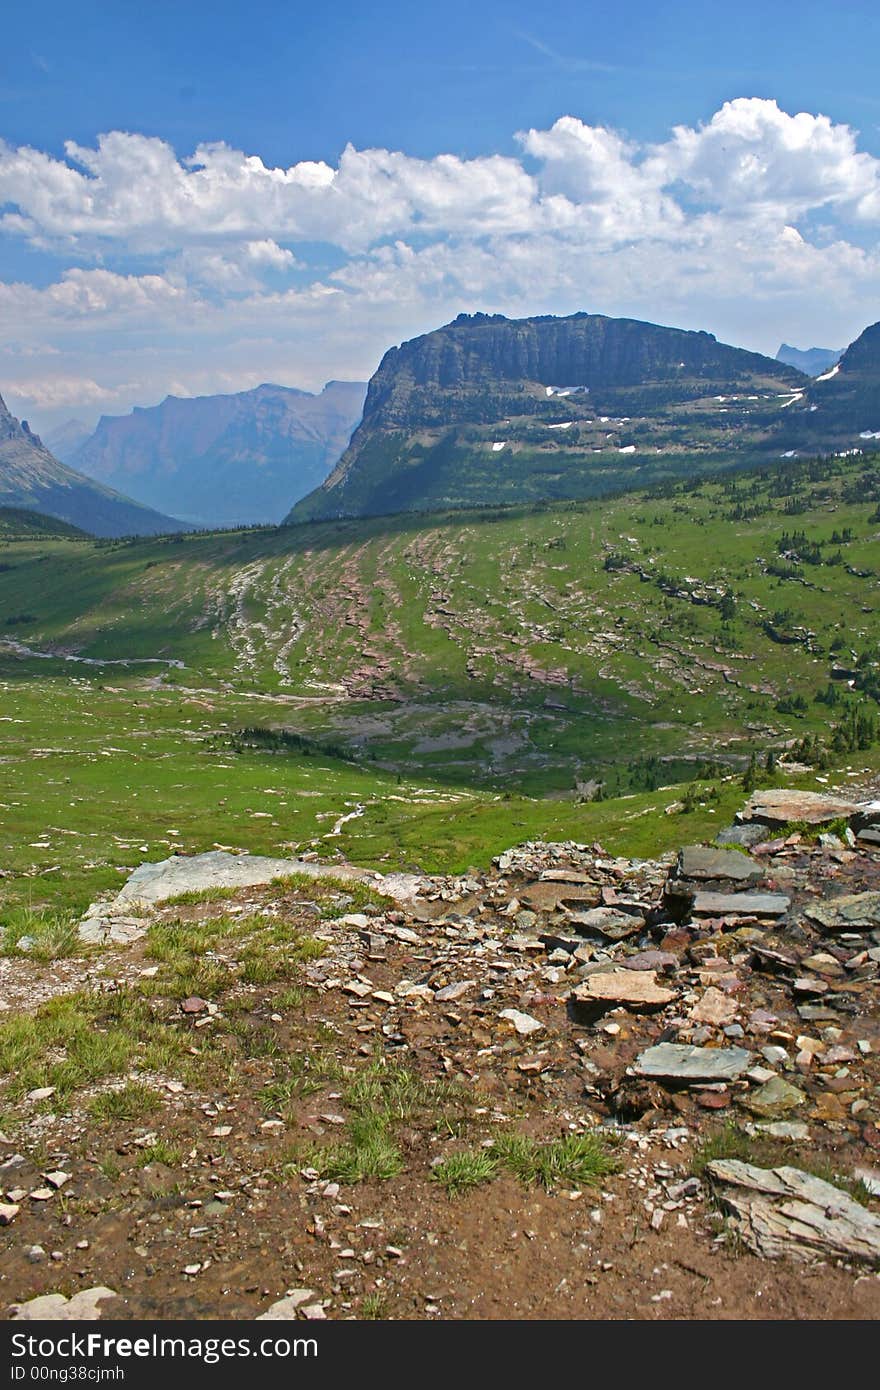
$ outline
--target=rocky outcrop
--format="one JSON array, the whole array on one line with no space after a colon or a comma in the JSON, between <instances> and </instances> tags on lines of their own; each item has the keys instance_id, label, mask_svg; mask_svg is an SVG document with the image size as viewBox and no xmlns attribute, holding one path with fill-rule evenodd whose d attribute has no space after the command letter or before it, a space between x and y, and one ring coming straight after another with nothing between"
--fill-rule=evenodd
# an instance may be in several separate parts
<instances>
[{"instance_id":1,"label":"rocky outcrop","mask_svg":"<svg viewBox=\"0 0 880 1390\"><path fill-rule=\"evenodd\" d=\"M655 452L665 442L677 448L675 411L701 400L717 411L718 400L727 402L715 423L722 433L754 431L762 410L758 398L778 404L779 393L796 393L808 380L795 369L765 357L717 342L710 333L684 331L634 320L579 313L566 318L548 316L519 320L481 314L463 315L444 327L388 351L369 384L362 422L326 483L292 511L291 521L477 501L520 500L549 493L535 493L534 475L550 471L525 451L569 450L583 460L605 450L621 466L617 453ZM707 434L704 409L693 423L695 445ZM526 477L511 477L514 440ZM585 495L588 483L571 479L568 495ZM604 490L619 485L619 467L605 479ZM505 486L499 490L497 467L504 464Z\"/></svg>"}]
</instances>

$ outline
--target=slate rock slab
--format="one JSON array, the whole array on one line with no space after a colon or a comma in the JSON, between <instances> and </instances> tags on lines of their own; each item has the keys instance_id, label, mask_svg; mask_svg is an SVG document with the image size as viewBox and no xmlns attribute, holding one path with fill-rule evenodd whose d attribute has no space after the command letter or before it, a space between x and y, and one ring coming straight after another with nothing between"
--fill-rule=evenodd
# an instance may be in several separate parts
<instances>
[{"instance_id":1,"label":"slate rock slab","mask_svg":"<svg viewBox=\"0 0 880 1390\"><path fill-rule=\"evenodd\" d=\"M722 1205L731 1217L732 1225L752 1251L767 1258L794 1257L800 1259L837 1258L874 1266L880 1265L880 1217L866 1209L836 1187L797 1168L785 1166L765 1170L739 1160L718 1160L709 1163L706 1170Z\"/></svg>"},{"instance_id":2,"label":"slate rock slab","mask_svg":"<svg viewBox=\"0 0 880 1390\"><path fill-rule=\"evenodd\" d=\"M622 940L644 929L645 923L644 916L626 912L612 907L602 906L584 911L568 911L566 921L576 928L589 932L596 932L608 939L614 941Z\"/></svg>"},{"instance_id":3,"label":"slate rock slab","mask_svg":"<svg viewBox=\"0 0 880 1390\"><path fill-rule=\"evenodd\" d=\"M862 809L855 803L828 794L784 789L770 789L753 793L743 810L737 814L740 821L758 821L768 825L784 825L790 822L804 822L810 825L822 825L842 818L849 819Z\"/></svg>"},{"instance_id":4,"label":"slate rock slab","mask_svg":"<svg viewBox=\"0 0 880 1390\"><path fill-rule=\"evenodd\" d=\"M737 851L700 846L689 846L679 850L678 871L680 877L692 880L725 880L741 883L754 882L764 877L765 869Z\"/></svg>"},{"instance_id":5,"label":"slate rock slab","mask_svg":"<svg viewBox=\"0 0 880 1390\"><path fill-rule=\"evenodd\" d=\"M344 879L365 877L362 872L346 866L323 866L295 859L274 858L247 854L237 855L222 851L212 851L194 856L175 856L159 862L142 864L132 874L114 901L114 909L133 903L154 904L186 892L209 890L220 887L250 887L267 884L273 879L295 873L315 877L330 875Z\"/></svg>"},{"instance_id":6,"label":"slate rock slab","mask_svg":"<svg viewBox=\"0 0 880 1390\"><path fill-rule=\"evenodd\" d=\"M702 890L698 890L694 895L691 910L694 915L720 917L736 916L766 918L777 918L783 916L790 908L790 900L786 895L770 893L739 893L729 894Z\"/></svg>"},{"instance_id":7,"label":"slate rock slab","mask_svg":"<svg viewBox=\"0 0 880 1390\"><path fill-rule=\"evenodd\" d=\"M769 1119L784 1116L806 1102L804 1093L781 1076L775 1076L761 1086L747 1098L747 1106L754 1113Z\"/></svg>"},{"instance_id":8,"label":"slate rock slab","mask_svg":"<svg viewBox=\"0 0 880 1390\"><path fill-rule=\"evenodd\" d=\"M765 839L766 831L765 825L747 822L740 825L736 825L722 829L716 837L716 844L722 846L729 844L749 848Z\"/></svg>"},{"instance_id":9,"label":"slate rock slab","mask_svg":"<svg viewBox=\"0 0 880 1390\"><path fill-rule=\"evenodd\" d=\"M648 1049L638 1057L634 1069L637 1075L655 1079L686 1082L709 1082L735 1080L751 1065L754 1053L742 1048L711 1048L669 1043L661 1043Z\"/></svg>"},{"instance_id":10,"label":"slate rock slab","mask_svg":"<svg viewBox=\"0 0 880 1390\"><path fill-rule=\"evenodd\" d=\"M92 945L106 945L110 944L127 945L145 936L150 924L148 919L137 917L113 915L99 908L92 908L78 926L78 937L81 942Z\"/></svg>"},{"instance_id":11,"label":"slate rock slab","mask_svg":"<svg viewBox=\"0 0 880 1390\"><path fill-rule=\"evenodd\" d=\"M835 897L823 902L818 902L806 908L805 913L809 920L817 923L829 931L848 931L871 930L880 926L880 892L866 892Z\"/></svg>"}]
</instances>

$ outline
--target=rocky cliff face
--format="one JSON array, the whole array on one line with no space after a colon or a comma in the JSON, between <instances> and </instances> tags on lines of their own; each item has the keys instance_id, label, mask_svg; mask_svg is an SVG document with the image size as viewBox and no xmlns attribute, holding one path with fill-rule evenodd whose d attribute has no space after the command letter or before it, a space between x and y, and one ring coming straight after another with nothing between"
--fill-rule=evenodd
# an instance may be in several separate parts
<instances>
[{"instance_id":1,"label":"rocky cliff face","mask_svg":"<svg viewBox=\"0 0 880 1390\"><path fill-rule=\"evenodd\" d=\"M29 428L26 421L20 422L13 417L0 397L0 506L29 509L68 522L94 535L158 534L187 528L172 518L146 508L110 489L100 486L57 460Z\"/></svg>"},{"instance_id":2,"label":"rocky cliff face","mask_svg":"<svg viewBox=\"0 0 880 1390\"><path fill-rule=\"evenodd\" d=\"M137 408L128 416L102 418L94 434L71 455L74 466L103 483L131 492L141 500L160 509L172 508L197 525L225 525L279 522L296 500L320 484L345 448L361 413L365 389L363 383L329 382L319 394L267 384L247 392L190 399L169 397L157 408Z\"/></svg>"},{"instance_id":3,"label":"rocky cliff face","mask_svg":"<svg viewBox=\"0 0 880 1390\"><path fill-rule=\"evenodd\" d=\"M594 495L633 481L635 460L649 457L656 476L658 453L665 457L665 471L682 471L697 456L759 442L781 405L806 385L802 372L762 356L722 344L706 332L688 332L637 321L580 313L567 318L542 317L512 322L500 316L464 315L439 330L389 350L369 384L362 422L326 484L293 509L291 520L493 501L532 501L547 497Z\"/></svg>"}]
</instances>

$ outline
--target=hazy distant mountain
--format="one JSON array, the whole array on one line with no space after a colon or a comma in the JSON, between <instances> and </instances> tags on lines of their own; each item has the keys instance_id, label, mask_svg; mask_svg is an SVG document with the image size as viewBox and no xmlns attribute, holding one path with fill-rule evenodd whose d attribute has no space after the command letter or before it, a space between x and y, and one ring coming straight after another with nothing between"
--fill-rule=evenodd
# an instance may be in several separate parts
<instances>
[{"instance_id":1,"label":"hazy distant mountain","mask_svg":"<svg viewBox=\"0 0 880 1390\"><path fill-rule=\"evenodd\" d=\"M776 354L776 360L797 368L807 374L815 377L826 371L842 357L843 349L831 349L815 347L805 350L783 343Z\"/></svg>"},{"instance_id":2,"label":"hazy distant mountain","mask_svg":"<svg viewBox=\"0 0 880 1390\"><path fill-rule=\"evenodd\" d=\"M880 444L880 322L867 328L842 354L839 361L808 384L807 389L785 413L784 433L780 435L781 442L800 456L856 449L875 452Z\"/></svg>"},{"instance_id":3,"label":"hazy distant mountain","mask_svg":"<svg viewBox=\"0 0 880 1390\"><path fill-rule=\"evenodd\" d=\"M366 389L365 383L332 381L319 394L268 384L245 392L185 399L170 396L155 408L136 408L127 416L102 418L93 434L70 457L75 466L94 479L131 493L158 510L170 509L201 526L280 522L294 502L320 484L343 452L360 417Z\"/></svg>"},{"instance_id":4,"label":"hazy distant mountain","mask_svg":"<svg viewBox=\"0 0 880 1390\"><path fill-rule=\"evenodd\" d=\"M67 463L75 452L91 435L92 431L82 420L70 419L62 424L54 427L44 433L42 437L45 446L61 461Z\"/></svg>"},{"instance_id":5,"label":"hazy distant mountain","mask_svg":"<svg viewBox=\"0 0 880 1390\"><path fill-rule=\"evenodd\" d=\"M168 516L162 515L94 482L58 460L30 430L26 421L19 423L0 397L0 507L28 509L68 522L97 536L148 535L190 529Z\"/></svg>"},{"instance_id":6,"label":"hazy distant mountain","mask_svg":"<svg viewBox=\"0 0 880 1390\"><path fill-rule=\"evenodd\" d=\"M453 323L388 351L369 384L363 419L343 456L324 484L292 510L290 521L501 502L523 503L552 498L592 496L704 468L741 463L770 440L777 419L810 382L800 371L756 353L721 344L709 333L684 331L632 320L580 313L564 318L547 316L511 321L500 315L460 315Z\"/></svg>"}]
</instances>

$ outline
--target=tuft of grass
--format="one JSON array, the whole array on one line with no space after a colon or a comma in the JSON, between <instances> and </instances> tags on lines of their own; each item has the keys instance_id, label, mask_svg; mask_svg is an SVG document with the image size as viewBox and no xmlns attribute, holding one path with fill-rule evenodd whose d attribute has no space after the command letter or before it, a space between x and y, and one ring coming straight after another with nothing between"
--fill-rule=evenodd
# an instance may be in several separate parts
<instances>
[{"instance_id":1,"label":"tuft of grass","mask_svg":"<svg viewBox=\"0 0 880 1390\"><path fill-rule=\"evenodd\" d=\"M498 1159L491 1153L485 1150L455 1152L431 1169L431 1179L445 1187L448 1195L454 1195L489 1181L497 1175Z\"/></svg>"},{"instance_id":2,"label":"tuft of grass","mask_svg":"<svg viewBox=\"0 0 880 1390\"><path fill-rule=\"evenodd\" d=\"M231 887L216 886L200 890L189 890L162 901L162 907L172 907L198 904L209 902L228 900L234 898L238 889Z\"/></svg>"},{"instance_id":3,"label":"tuft of grass","mask_svg":"<svg viewBox=\"0 0 880 1390\"><path fill-rule=\"evenodd\" d=\"M709 1163L717 1159L742 1161L762 1166L773 1166L778 1160L778 1147L767 1141L759 1141L749 1135L732 1121L727 1121L724 1126L711 1134L697 1146L692 1156L691 1171L694 1176L703 1178Z\"/></svg>"},{"instance_id":4,"label":"tuft of grass","mask_svg":"<svg viewBox=\"0 0 880 1390\"><path fill-rule=\"evenodd\" d=\"M607 1140L593 1133L579 1135L569 1134L560 1139L541 1142L520 1134L499 1136L493 1143L490 1153L499 1165L527 1185L540 1185L549 1190L562 1185L574 1187L595 1185L602 1178L619 1170L619 1162L609 1149Z\"/></svg>"},{"instance_id":5,"label":"tuft of grass","mask_svg":"<svg viewBox=\"0 0 880 1390\"><path fill-rule=\"evenodd\" d=\"M349 1184L357 1183L371 1179L388 1180L400 1174L404 1166L401 1154L395 1142L382 1127L378 1126L353 1127L352 1136L348 1142L316 1151L312 1156L312 1163L322 1177Z\"/></svg>"},{"instance_id":6,"label":"tuft of grass","mask_svg":"<svg viewBox=\"0 0 880 1390\"><path fill-rule=\"evenodd\" d=\"M312 1053L297 1053L286 1059L284 1064L277 1067L275 1077L259 1093L260 1102L266 1109L284 1111L295 1101L320 1091L330 1082L338 1080L342 1073L341 1065L335 1055L327 1049Z\"/></svg>"},{"instance_id":7,"label":"tuft of grass","mask_svg":"<svg viewBox=\"0 0 880 1390\"><path fill-rule=\"evenodd\" d=\"M387 1301L383 1293L375 1291L365 1295L361 1302L360 1315L363 1320L381 1320L387 1318Z\"/></svg>"},{"instance_id":8,"label":"tuft of grass","mask_svg":"<svg viewBox=\"0 0 880 1390\"><path fill-rule=\"evenodd\" d=\"M71 911L54 911L24 907L13 910L0 926L0 955L23 958L47 962L77 954L81 949L77 933L77 916Z\"/></svg>"},{"instance_id":9,"label":"tuft of grass","mask_svg":"<svg viewBox=\"0 0 880 1390\"><path fill-rule=\"evenodd\" d=\"M358 880L349 880L328 875L315 876L294 873L277 877L271 881L270 887L283 891L303 894L322 909L322 917L331 918L348 912L361 911L370 905L384 910L393 906L393 900L370 885ZM341 896L348 900L344 907L338 904Z\"/></svg>"},{"instance_id":10,"label":"tuft of grass","mask_svg":"<svg viewBox=\"0 0 880 1390\"><path fill-rule=\"evenodd\" d=\"M162 1106L162 1096L151 1087L138 1082L127 1082L122 1088L108 1091L96 1096L89 1105L89 1114L94 1118L100 1120L132 1121L154 1112Z\"/></svg>"},{"instance_id":11,"label":"tuft of grass","mask_svg":"<svg viewBox=\"0 0 880 1390\"><path fill-rule=\"evenodd\" d=\"M5 1094L14 1099L35 1087L54 1086L59 1095L52 1101L63 1100L76 1091L130 1071L134 1065L146 1066L149 1060L178 1058L185 1045L184 1035L152 1011L151 1001L135 988L105 994L83 990L53 998L29 1014L22 1014L0 1023L0 1077L5 1078Z\"/></svg>"},{"instance_id":12,"label":"tuft of grass","mask_svg":"<svg viewBox=\"0 0 880 1390\"><path fill-rule=\"evenodd\" d=\"M158 1163L171 1168L177 1167L182 1161L182 1153L180 1149L160 1139L142 1150L138 1158L138 1166L143 1167L153 1163Z\"/></svg>"},{"instance_id":13,"label":"tuft of grass","mask_svg":"<svg viewBox=\"0 0 880 1390\"><path fill-rule=\"evenodd\" d=\"M292 985L282 991L276 997L274 1001L276 1009L280 1011L289 1009L300 1009L305 1001L305 992L299 985Z\"/></svg>"},{"instance_id":14,"label":"tuft of grass","mask_svg":"<svg viewBox=\"0 0 880 1390\"><path fill-rule=\"evenodd\" d=\"M370 1178L388 1179L403 1170L403 1161L394 1136L395 1127L403 1122L435 1121L438 1111L451 1104L464 1105L465 1092L446 1081L423 1080L413 1072L396 1064L389 1065L381 1054L377 1054L371 1063L358 1072L343 1089L343 1100L351 1113L344 1143L312 1151L309 1161L323 1176L345 1182L358 1182Z\"/></svg>"}]
</instances>

